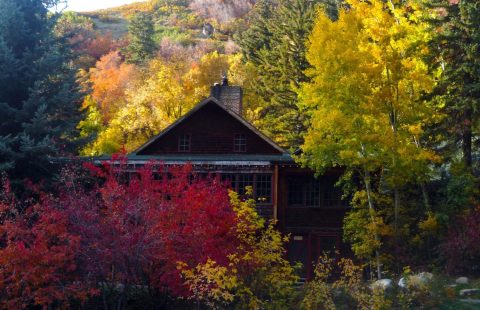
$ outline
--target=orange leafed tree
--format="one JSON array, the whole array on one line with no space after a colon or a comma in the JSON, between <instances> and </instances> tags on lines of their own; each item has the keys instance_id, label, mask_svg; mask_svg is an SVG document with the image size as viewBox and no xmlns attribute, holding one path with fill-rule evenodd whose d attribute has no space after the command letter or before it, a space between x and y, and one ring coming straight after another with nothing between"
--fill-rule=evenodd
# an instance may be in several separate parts
<instances>
[{"instance_id":1,"label":"orange leafed tree","mask_svg":"<svg viewBox=\"0 0 480 310\"><path fill-rule=\"evenodd\" d=\"M92 86L92 98L97 102L97 106L101 111L105 122L109 120L118 109L125 104L126 91L130 85L136 83L136 78L138 77L138 73L134 65L124 63L120 54L118 51L113 51L102 57L97 63L95 68L90 69L90 82Z\"/></svg>"}]
</instances>

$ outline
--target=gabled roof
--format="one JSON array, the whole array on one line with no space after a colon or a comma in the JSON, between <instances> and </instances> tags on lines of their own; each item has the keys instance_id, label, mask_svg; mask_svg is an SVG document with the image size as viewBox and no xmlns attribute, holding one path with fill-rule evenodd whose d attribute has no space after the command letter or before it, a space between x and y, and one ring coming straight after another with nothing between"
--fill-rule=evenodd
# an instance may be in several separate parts
<instances>
[{"instance_id":1,"label":"gabled roof","mask_svg":"<svg viewBox=\"0 0 480 310\"><path fill-rule=\"evenodd\" d=\"M222 109L233 117L245 126L270 145L277 150L282 153L289 153L279 146L269 138L262 133L241 116L234 112L229 109L220 102L214 97L209 97L198 104L187 113L162 131L162 132L151 139L132 153L132 155L136 155L161 138L177 126L188 119L194 114L208 104L213 103Z\"/></svg>"}]
</instances>

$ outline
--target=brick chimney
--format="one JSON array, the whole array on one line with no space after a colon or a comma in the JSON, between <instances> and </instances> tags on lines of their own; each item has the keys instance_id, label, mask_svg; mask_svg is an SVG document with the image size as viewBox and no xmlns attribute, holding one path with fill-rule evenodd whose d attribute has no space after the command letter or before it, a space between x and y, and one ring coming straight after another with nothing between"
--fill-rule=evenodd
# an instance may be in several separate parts
<instances>
[{"instance_id":1,"label":"brick chimney","mask_svg":"<svg viewBox=\"0 0 480 310\"><path fill-rule=\"evenodd\" d=\"M239 86L229 86L228 79L225 73L222 78L222 83L220 84L216 83L215 85L211 87L211 96L215 98L225 105L229 109L237 114L242 115L243 102L243 89Z\"/></svg>"}]
</instances>

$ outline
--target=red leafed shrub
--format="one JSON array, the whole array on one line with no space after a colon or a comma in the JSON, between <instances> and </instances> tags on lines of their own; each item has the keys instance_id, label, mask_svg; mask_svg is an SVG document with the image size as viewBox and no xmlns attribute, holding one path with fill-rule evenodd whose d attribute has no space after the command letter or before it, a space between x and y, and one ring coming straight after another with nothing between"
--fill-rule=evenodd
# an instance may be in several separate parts
<instances>
[{"instance_id":1,"label":"red leafed shrub","mask_svg":"<svg viewBox=\"0 0 480 310\"><path fill-rule=\"evenodd\" d=\"M450 226L447 236L442 246L442 249L447 260L447 268L450 273L459 274L461 273L471 275L480 275L480 206L478 206L462 216Z\"/></svg>"},{"instance_id":2,"label":"red leafed shrub","mask_svg":"<svg viewBox=\"0 0 480 310\"><path fill-rule=\"evenodd\" d=\"M121 158L112 158L113 164L106 164L101 167L86 165L89 174L67 169L63 174L55 195L37 193L36 203L21 205L14 200L7 186L0 207L0 308L24 308L34 305L44 306L49 305L68 307L71 301L83 301L93 294L105 294L102 298L111 298L113 291L117 299L113 301L117 307L124 307L129 293L139 289L157 296L168 294L178 296L188 296L188 289L181 278L177 263L182 262L192 266L205 263L209 259L215 260L220 266L228 264L228 256L236 251L239 241L235 233L237 217L231 205L226 186L216 178L201 178L193 174L190 166L165 169L160 163L151 163L134 172L126 173L126 166Z\"/></svg>"},{"instance_id":3,"label":"red leafed shrub","mask_svg":"<svg viewBox=\"0 0 480 310\"><path fill-rule=\"evenodd\" d=\"M68 219L67 214L56 208L49 197L44 195L40 198L40 202L23 211L11 193L7 182L5 181L0 210L0 308L11 309L19 309L34 305L48 306L55 303L59 307L67 307L71 299L84 300L94 292L78 281L77 273L78 267L75 262L75 257L80 251L80 240L79 236L69 231Z\"/></svg>"},{"instance_id":4,"label":"red leafed shrub","mask_svg":"<svg viewBox=\"0 0 480 310\"><path fill-rule=\"evenodd\" d=\"M230 205L227 188L215 179L202 179L194 176L190 166L169 169L168 174L164 174L162 180L155 180L153 167L157 166L155 170L164 171L164 167L151 163L137 171L127 182L121 172L122 168L106 165L101 169L89 167L105 180L97 190L100 202L99 217L103 221L91 228L101 231L99 242L104 253L100 253L100 260L105 267L104 276L106 281L120 283L126 285L139 284L161 290L167 287L170 293L181 296L186 292L177 267L179 261L190 263L194 265L206 262L209 257L222 264L227 262L227 255L235 251L237 239L232 228L235 226L236 216Z\"/></svg>"}]
</instances>

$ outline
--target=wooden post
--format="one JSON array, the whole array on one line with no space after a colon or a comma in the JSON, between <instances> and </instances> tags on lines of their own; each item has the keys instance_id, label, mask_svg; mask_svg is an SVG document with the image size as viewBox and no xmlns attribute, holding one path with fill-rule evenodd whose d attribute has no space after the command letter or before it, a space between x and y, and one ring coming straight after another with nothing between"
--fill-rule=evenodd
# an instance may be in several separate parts
<instances>
[{"instance_id":1,"label":"wooden post","mask_svg":"<svg viewBox=\"0 0 480 310\"><path fill-rule=\"evenodd\" d=\"M274 185L273 194L274 192L273 201L273 208L274 208L273 212L273 216L274 220L278 221L278 174L279 170L278 168L278 164L275 164L274 169Z\"/></svg>"}]
</instances>

